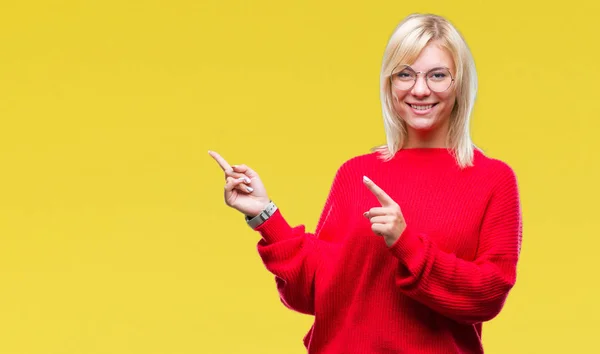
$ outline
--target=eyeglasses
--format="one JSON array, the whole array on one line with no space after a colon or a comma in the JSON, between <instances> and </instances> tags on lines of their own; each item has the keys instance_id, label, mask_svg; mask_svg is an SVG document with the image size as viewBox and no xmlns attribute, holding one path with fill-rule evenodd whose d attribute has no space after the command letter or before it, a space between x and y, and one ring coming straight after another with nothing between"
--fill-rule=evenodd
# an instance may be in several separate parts
<instances>
[{"instance_id":1,"label":"eyeglasses","mask_svg":"<svg viewBox=\"0 0 600 354\"><path fill-rule=\"evenodd\" d=\"M425 73L425 77L426 83L429 89L434 92L445 92L455 80L447 67L438 67L430 70ZM417 72L409 66L403 64L394 69L390 77L392 85L397 89L402 90L411 90L416 83L418 76L421 72Z\"/></svg>"}]
</instances>

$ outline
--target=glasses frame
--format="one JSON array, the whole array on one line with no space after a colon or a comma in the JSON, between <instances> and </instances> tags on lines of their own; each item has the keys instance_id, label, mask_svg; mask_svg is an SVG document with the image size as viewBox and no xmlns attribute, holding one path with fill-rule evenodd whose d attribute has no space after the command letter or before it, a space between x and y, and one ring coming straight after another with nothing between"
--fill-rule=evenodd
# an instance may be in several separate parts
<instances>
[{"instance_id":1,"label":"glasses frame","mask_svg":"<svg viewBox=\"0 0 600 354\"><path fill-rule=\"evenodd\" d=\"M444 92L448 90L455 83L455 79L451 72L449 68L444 66L436 67L431 69L426 72L419 71L415 71L413 68L406 64L401 64L393 69L390 75L389 74L390 85L395 88L399 90L406 91L412 90L416 83L418 79L419 75L424 74L425 81L427 86L430 91L438 93ZM445 90L439 91L433 90L429 85L428 74L433 71L443 69L447 70L450 75L451 81L449 85ZM393 76L398 73L406 69L408 69L416 74L412 85L407 89L401 89L397 87L393 84ZM396 70L401 67L403 69Z\"/></svg>"}]
</instances>

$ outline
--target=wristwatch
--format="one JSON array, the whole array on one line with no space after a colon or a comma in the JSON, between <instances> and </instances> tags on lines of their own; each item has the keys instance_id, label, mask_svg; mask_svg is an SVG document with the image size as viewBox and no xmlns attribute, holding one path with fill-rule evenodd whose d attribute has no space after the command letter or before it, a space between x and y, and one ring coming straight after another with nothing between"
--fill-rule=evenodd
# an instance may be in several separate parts
<instances>
[{"instance_id":1,"label":"wristwatch","mask_svg":"<svg viewBox=\"0 0 600 354\"><path fill-rule=\"evenodd\" d=\"M253 229L257 228L257 227L263 223L276 212L277 208L277 207L271 200L264 209L256 216L252 218L248 217L250 216L245 216L246 221L249 226Z\"/></svg>"}]
</instances>

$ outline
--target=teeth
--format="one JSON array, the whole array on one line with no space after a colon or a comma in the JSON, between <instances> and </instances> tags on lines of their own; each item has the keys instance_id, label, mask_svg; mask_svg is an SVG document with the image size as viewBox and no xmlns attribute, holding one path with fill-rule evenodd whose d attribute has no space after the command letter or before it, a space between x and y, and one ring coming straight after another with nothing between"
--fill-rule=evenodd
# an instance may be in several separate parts
<instances>
[{"instance_id":1,"label":"teeth","mask_svg":"<svg viewBox=\"0 0 600 354\"><path fill-rule=\"evenodd\" d=\"M413 105L411 104L410 106L415 109L418 110L427 110L433 107L433 105Z\"/></svg>"}]
</instances>

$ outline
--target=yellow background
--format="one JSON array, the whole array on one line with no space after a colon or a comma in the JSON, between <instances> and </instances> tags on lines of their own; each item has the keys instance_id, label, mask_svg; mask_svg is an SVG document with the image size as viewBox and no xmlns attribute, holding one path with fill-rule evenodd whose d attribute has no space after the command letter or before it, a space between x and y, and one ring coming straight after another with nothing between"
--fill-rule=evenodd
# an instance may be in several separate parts
<instances>
[{"instance_id":1,"label":"yellow background","mask_svg":"<svg viewBox=\"0 0 600 354\"><path fill-rule=\"evenodd\" d=\"M335 170L343 161L384 141L378 93L379 63L389 36L400 19L412 12L433 12L449 17L465 36L474 54L481 82L472 128L474 139L488 154L508 162L518 174L524 211L524 240L518 282L502 314L483 327L486 353L599 353L598 222L598 89L600 81L598 42L598 2L575 0L567 4L518 1L490 2L433 0L425 2L373 1L219 1L215 0L127 1L62 1L3 1L0 10L0 354L303 353L302 339L313 319L285 309L279 301L272 276L264 268L256 251L258 236L246 226L240 214L226 207L222 199L223 174L205 152L214 148L232 163L247 163L260 173L270 193L293 224L303 223L313 230Z\"/></svg>"}]
</instances>

